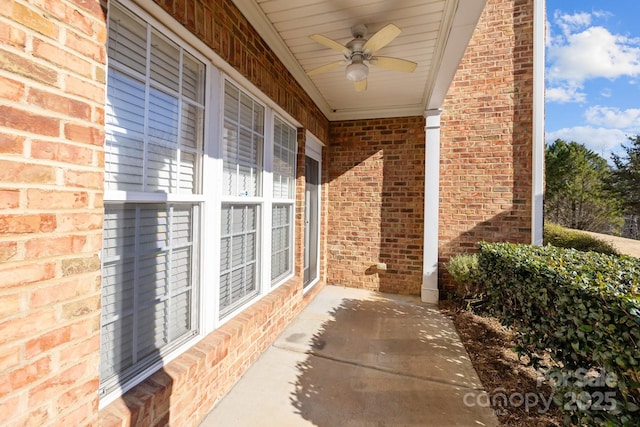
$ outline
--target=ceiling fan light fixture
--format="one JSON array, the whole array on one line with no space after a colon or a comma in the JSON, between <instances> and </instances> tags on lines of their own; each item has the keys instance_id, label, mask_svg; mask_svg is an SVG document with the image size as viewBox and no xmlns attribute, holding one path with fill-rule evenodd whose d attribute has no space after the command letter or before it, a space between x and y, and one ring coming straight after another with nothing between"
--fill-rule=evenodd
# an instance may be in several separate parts
<instances>
[{"instance_id":1,"label":"ceiling fan light fixture","mask_svg":"<svg viewBox=\"0 0 640 427\"><path fill-rule=\"evenodd\" d=\"M368 67L361 61L354 61L346 67L345 73L347 78L351 81L356 82L361 81L367 79L368 75Z\"/></svg>"},{"instance_id":2,"label":"ceiling fan light fixture","mask_svg":"<svg viewBox=\"0 0 640 427\"><path fill-rule=\"evenodd\" d=\"M309 37L319 44L342 53L348 64L345 69L345 77L354 84L356 92L363 92L367 90L368 64L385 69L410 73L414 71L418 64L411 61L399 58L380 56L374 56L377 51L385 47L399 35L401 31L395 24L388 24L367 39L367 25L360 24L352 27L351 31L354 38L345 45L320 34L314 34ZM345 63L345 61L335 61L307 71L307 75L311 77L331 71Z\"/></svg>"}]
</instances>

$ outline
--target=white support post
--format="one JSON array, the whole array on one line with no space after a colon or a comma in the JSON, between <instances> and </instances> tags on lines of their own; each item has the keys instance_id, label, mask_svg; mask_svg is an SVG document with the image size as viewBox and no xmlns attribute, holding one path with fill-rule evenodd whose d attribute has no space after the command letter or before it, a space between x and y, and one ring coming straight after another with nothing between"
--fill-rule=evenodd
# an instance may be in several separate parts
<instances>
[{"instance_id":1,"label":"white support post","mask_svg":"<svg viewBox=\"0 0 640 427\"><path fill-rule=\"evenodd\" d=\"M533 141L532 172L533 176L532 197L531 244L536 245L543 245L543 215L544 193L544 174L545 168L544 164L545 114L544 98L545 94L545 21L546 17L545 0L534 0L534 30L533 74L534 78L533 85L533 129L532 135Z\"/></svg>"},{"instance_id":2,"label":"white support post","mask_svg":"<svg viewBox=\"0 0 640 427\"><path fill-rule=\"evenodd\" d=\"M426 136L425 141L425 185L424 216L424 239L423 276L421 294L421 301L436 304L439 300L438 279L438 234L439 212L439 189L440 155L440 117L442 110L436 109L425 111L426 124L425 129Z\"/></svg>"}]
</instances>

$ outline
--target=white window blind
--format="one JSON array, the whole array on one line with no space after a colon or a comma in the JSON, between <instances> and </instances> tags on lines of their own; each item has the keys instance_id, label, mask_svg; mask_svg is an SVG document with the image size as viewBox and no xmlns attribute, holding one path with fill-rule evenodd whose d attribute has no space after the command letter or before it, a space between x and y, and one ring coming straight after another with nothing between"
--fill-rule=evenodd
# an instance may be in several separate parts
<instances>
[{"instance_id":1,"label":"white window blind","mask_svg":"<svg viewBox=\"0 0 640 427\"><path fill-rule=\"evenodd\" d=\"M221 314L224 315L251 297L257 294L258 290L257 282L258 276L258 237L259 207L255 205L231 204L223 204L221 219L220 299L219 303Z\"/></svg>"},{"instance_id":2,"label":"white window blind","mask_svg":"<svg viewBox=\"0 0 640 427\"><path fill-rule=\"evenodd\" d=\"M115 1L109 1L107 100L105 107L105 214L102 262L102 297L100 383L101 402L108 402L119 393L127 390L192 343L197 333L210 331L256 298L270 291L269 280L275 284L293 273L293 253L296 147L297 131L249 93L220 73L198 53L165 28L141 18L147 13L133 5L139 17ZM220 270L213 266L205 267L199 256L209 256L199 242L205 237L200 225L211 218L219 218L221 223L206 228L206 236L220 241ZM206 79L221 79L224 92L206 97ZM222 163L205 159L205 122L211 131L206 152L220 153ZM202 304L214 304L218 316L201 316ZM221 107L221 122L204 99ZM219 273L219 279L199 283L199 277L209 278L212 271ZM203 167L211 168L206 174L217 178L203 184ZM204 185L219 186L222 179L222 191L203 191ZM216 295L218 300L198 301Z\"/></svg>"},{"instance_id":3,"label":"white window blind","mask_svg":"<svg viewBox=\"0 0 640 427\"><path fill-rule=\"evenodd\" d=\"M101 359L100 364L100 376L103 387L113 386L132 375L143 366L153 363L169 350L194 334L196 323L192 307L197 285L191 271L197 271L194 254L194 223L197 223L198 207L187 205L128 204L117 206L110 206L105 209L103 255Z\"/></svg>"},{"instance_id":4,"label":"white window blind","mask_svg":"<svg viewBox=\"0 0 640 427\"><path fill-rule=\"evenodd\" d=\"M272 282L292 271L292 254L291 250L292 242L292 231L293 227L292 218L292 212L293 208L292 204L273 204L272 211L272 231L271 254L271 276Z\"/></svg>"},{"instance_id":5,"label":"white window blind","mask_svg":"<svg viewBox=\"0 0 640 427\"><path fill-rule=\"evenodd\" d=\"M293 244L293 210L295 195L295 170L297 130L276 116L274 120L273 141L273 194L272 217L271 268L271 276L272 284L284 277L292 272L293 256L292 248Z\"/></svg>"},{"instance_id":6,"label":"white window blind","mask_svg":"<svg viewBox=\"0 0 640 427\"><path fill-rule=\"evenodd\" d=\"M222 145L223 167L223 199L221 217L219 306L221 318L225 316L260 293L259 273L260 257L260 232L261 210L264 202L262 175L264 164L265 107L258 103L249 95L229 81L225 81L224 92L224 117ZM241 203L233 200L239 197L252 198L251 202Z\"/></svg>"},{"instance_id":7,"label":"white window blind","mask_svg":"<svg viewBox=\"0 0 640 427\"><path fill-rule=\"evenodd\" d=\"M111 7L109 29L109 71L105 123L107 131L105 149L105 190L194 194L199 191L196 185L202 151L202 135L204 111L204 64L147 24L132 17L117 7Z\"/></svg>"},{"instance_id":8,"label":"white window blind","mask_svg":"<svg viewBox=\"0 0 640 427\"><path fill-rule=\"evenodd\" d=\"M161 359L198 334L199 229L202 193L200 171L203 154L205 72L206 66L176 41L166 36L113 1L109 7L107 97L105 112L105 216L103 230L100 387L102 396L134 385L143 371L160 363ZM123 202L123 200L144 200L148 202ZM180 194L179 203L174 195Z\"/></svg>"},{"instance_id":9,"label":"white window blind","mask_svg":"<svg viewBox=\"0 0 640 427\"><path fill-rule=\"evenodd\" d=\"M264 123L265 108L250 97L227 80L225 87L224 107L223 154L224 161L223 188L224 195L233 196L262 196L262 191L261 175L263 167Z\"/></svg>"},{"instance_id":10,"label":"white window blind","mask_svg":"<svg viewBox=\"0 0 640 427\"><path fill-rule=\"evenodd\" d=\"M273 197L276 199L294 199L295 172L296 146L297 130L283 121L279 118L275 116L274 123L273 152Z\"/></svg>"}]
</instances>

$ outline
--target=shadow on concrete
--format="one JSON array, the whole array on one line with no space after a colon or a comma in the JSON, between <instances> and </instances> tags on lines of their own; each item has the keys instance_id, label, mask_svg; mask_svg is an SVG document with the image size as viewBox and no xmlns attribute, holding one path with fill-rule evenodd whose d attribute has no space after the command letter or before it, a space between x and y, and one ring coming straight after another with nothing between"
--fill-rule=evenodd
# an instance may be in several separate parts
<instances>
[{"instance_id":1,"label":"shadow on concrete","mask_svg":"<svg viewBox=\"0 0 640 427\"><path fill-rule=\"evenodd\" d=\"M394 296L393 300L382 297L364 300L346 299L330 313L330 317L314 335L305 360L297 364L298 376L290 402L301 417L318 427L349 426L398 426L495 425L491 411L482 412L464 405L464 396L469 393L476 395L481 386L469 362L467 354L449 320L442 316L435 307L420 304L416 298Z\"/></svg>"}]
</instances>

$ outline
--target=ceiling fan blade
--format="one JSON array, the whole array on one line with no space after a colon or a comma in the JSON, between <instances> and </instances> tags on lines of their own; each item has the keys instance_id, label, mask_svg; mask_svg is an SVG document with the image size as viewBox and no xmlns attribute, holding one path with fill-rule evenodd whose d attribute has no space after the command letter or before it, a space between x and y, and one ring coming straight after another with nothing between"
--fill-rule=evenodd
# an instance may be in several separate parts
<instances>
[{"instance_id":1,"label":"ceiling fan blade","mask_svg":"<svg viewBox=\"0 0 640 427\"><path fill-rule=\"evenodd\" d=\"M307 75L312 76L326 72L332 71L332 70L337 68L342 65L345 61L337 61L333 62L311 70L307 72Z\"/></svg>"},{"instance_id":2,"label":"ceiling fan blade","mask_svg":"<svg viewBox=\"0 0 640 427\"><path fill-rule=\"evenodd\" d=\"M405 72L409 73L414 71L417 67L417 63L403 59L391 57L374 57L368 62L372 65L391 70L396 71Z\"/></svg>"},{"instance_id":3,"label":"ceiling fan blade","mask_svg":"<svg viewBox=\"0 0 640 427\"><path fill-rule=\"evenodd\" d=\"M319 34L315 34L310 36L310 40L311 39L320 44L343 53L345 52L349 53L349 49L345 46L336 41L329 38L325 36Z\"/></svg>"},{"instance_id":4,"label":"ceiling fan blade","mask_svg":"<svg viewBox=\"0 0 640 427\"><path fill-rule=\"evenodd\" d=\"M367 79L365 79L363 80L354 82L354 85L356 92L362 92L366 91L367 87Z\"/></svg>"},{"instance_id":5,"label":"ceiling fan blade","mask_svg":"<svg viewBox=\"0 0 640 427\"><path fill-rule=\"evenodd\" d=\"M399 35L401 31L396 25L392 24L388 24L377 32L370 38L367 41L363 47L363 51L367 51L372 54L378 50L385 46L389 43Z\"/></svg>"}]
</instances>

